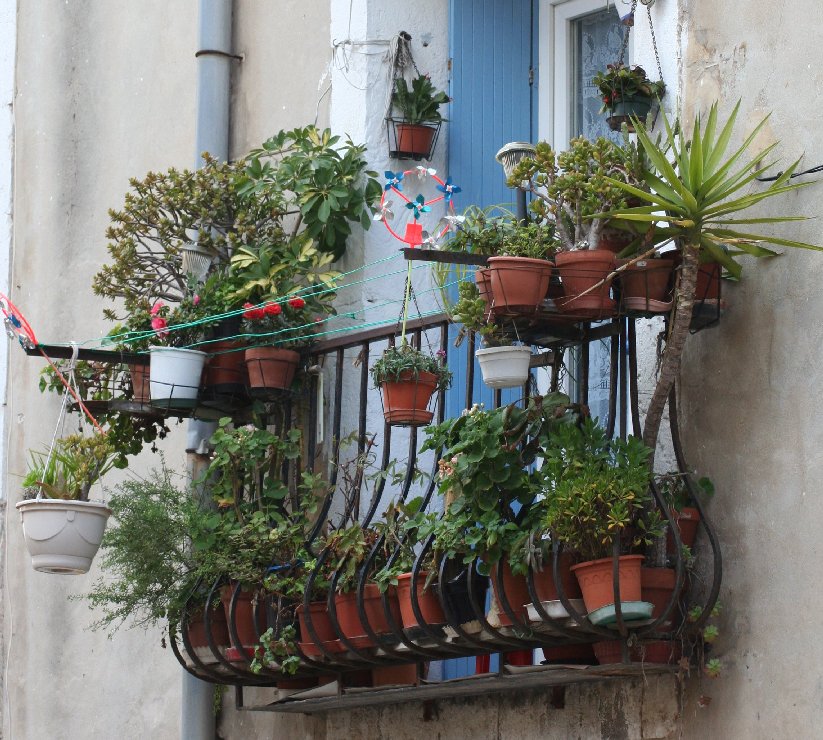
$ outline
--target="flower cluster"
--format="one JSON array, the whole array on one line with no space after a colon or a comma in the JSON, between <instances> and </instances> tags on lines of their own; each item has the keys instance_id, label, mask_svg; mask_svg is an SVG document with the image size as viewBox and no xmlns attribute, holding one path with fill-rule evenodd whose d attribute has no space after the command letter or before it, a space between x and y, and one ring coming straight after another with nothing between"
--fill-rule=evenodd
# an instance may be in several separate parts
<instances>
[{"instance_id":1,"label":"flower cluster","mask_svg":"<svg viewBox=\"0 0 823 740\"><path fill-rule=\"evenodd\" d=\"M302 334L307 331L311 334L315 321L305 313L306 301L301 297L295 296L285 300L271 300L258 304L247 302L243 304L243 315L245 328L248 333L260 335L273 335L272 339L279 342L287 342L291 344L303 339Z\"/></svg>"}]
</instances>

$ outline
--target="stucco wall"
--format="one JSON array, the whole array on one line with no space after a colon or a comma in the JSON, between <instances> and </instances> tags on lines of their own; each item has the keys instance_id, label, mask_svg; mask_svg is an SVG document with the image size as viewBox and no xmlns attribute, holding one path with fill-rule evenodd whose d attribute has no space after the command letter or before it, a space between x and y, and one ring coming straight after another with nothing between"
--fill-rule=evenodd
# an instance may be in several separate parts
<instances>
[{"instance_id":1,"label":"stucco wall","mask_svg":"<svg viewBox=\"0 0 823 740\"><path fill-rule=\"evenodd\" d=\"M747 260L741 284L725 288L729 309L720 326L690 338L685 358L683 400L686 451L691 461L714 480L718 491L709 509L723 547L725 566L721 600L724 606L717 654L725 664L723 676L704 688L714 697L710 706L687 718L690 737L810 737L820 733L823 650L817 637L821 604L815 565L821 550L820 522L823 510L818 481L823 473L823 432L817 402L821 383L820 356L823 255L783 248L784 256L766 261ZM823 7L813 0L783 4L767 2L746 3L745 12L731 13L721 4L700 0L682 2L682 20L688 41L684 64L684 101L688 116L719 98L721 113L728 114L738 97L743 99L735 145L771 110L772 116L756 142L761 147L779 139L780 168L802 156L801 169L823 162L819 94L823 86L823 52L818 35L823 24ZM759 214L799 214L818 219L772 227L785 238L823 244L823 228L820 222L820 184L776 200Z\"/></svg>"},{"instance_id":2,"label":"stucco wall","mask_svg":"<svg viewBox=\"0 0 823 740\"><path fill-rule=\"evenodd\" d=\"M18 7L15 106L16 133L12 296L44 342L82 341L105 334L101 302L91 294L91 277L105 260L107 208L121 206L131 176L141 177L148 171L194 165L195 89L198 3L194 0L96 3L71 0L61 3L25 3ZM10 362L10 438L4 492L12 507L8 530L8 587L5 591L5 635L8 652L8 702L4 724L10 738L178 737L181 669L170 651L161 649L161 632L119 631L112 642L86 629L94 617L85 604L67 598L84 592L96 576L56 577L32 571L13 504L20 498L18 475L24 472L26 450L47 444L57 417L58 403L37 391L37 375L44 364L12 347ZM235 72L232 154L240 154L281 128L313 123L317 114L318 83L328 62L328 9L321 4L288 7L302 52L271 42L271 35L282 28L283 3L239 2L234 35L236 51L246 57ZM176 427L168 448L168 462L183 469L184 428ZM2 123L0 147L7 144L5 94ZM0 249L0 286L8 249ZM138 473L158 461L145 459L135 465ZM0 41L2 55L13 48ZM325 123L322 103L318 123ZM5 206L0 227L5 232Z\"/></svg>"}]
</instances>

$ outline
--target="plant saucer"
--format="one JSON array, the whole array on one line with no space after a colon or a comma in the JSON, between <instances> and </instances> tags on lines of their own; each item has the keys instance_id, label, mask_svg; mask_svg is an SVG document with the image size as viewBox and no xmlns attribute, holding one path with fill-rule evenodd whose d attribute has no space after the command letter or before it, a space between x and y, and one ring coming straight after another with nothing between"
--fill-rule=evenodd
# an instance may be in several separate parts
<instances>
[{"instance_id":1,"label":"plant saucer","mask_svg":"<svg viewBox=\"0 0 823 740\"><path fill-rule=\"evenodd\" d=\"M654 607L653 603L641 601L621 601L621 615L624 622L629 622L650 619ZM617 622L616 610L614 604L609 604L593 611L588 616L589 621L594 625L609 625Z\"/></svg>"}]
</instances>

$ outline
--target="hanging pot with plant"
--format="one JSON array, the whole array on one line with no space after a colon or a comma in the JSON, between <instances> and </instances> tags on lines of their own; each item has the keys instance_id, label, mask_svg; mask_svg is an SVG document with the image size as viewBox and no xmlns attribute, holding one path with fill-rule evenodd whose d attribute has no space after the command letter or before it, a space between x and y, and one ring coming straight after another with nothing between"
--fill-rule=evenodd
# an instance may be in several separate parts
<instances>
[{"instance_id":1,"label":"hanging pot with plant","mask_svg":"<svg viewBox=\"0 0 823 740\"><path fill-rule=\"evenodd\" d=\"M451 384L451 373L443 362L444 354L438 351L438 356L434 357L419 350L404 341L402 345L387 348L370 370L376 387L381 388L385 421L393 425L419 426L429 424L433 417L433 411L427 409L434 392L446 390Z\"/></svg>"},{"instance_id":2,"label":"hanging pot with plant","mask_svg":"<svg viewBox=\"0 0 823 740\"><path fill-rule=\"evenodd\" d=\"M399 117L388 117L390 156L397 159L431 159L443 117L439 110L440 106L448 103L449 99L445 92L436 89L428 76L420 74L411 81L411 85L402 77L395 79L391 105L399 112Z\"/></svg>"},{"instance_id":3,"label":"hanging pot with plant","mask_svg":"<svg viewBox=\"0 0 823 740\"><path fill-rule=\"evenodd\" d=\"M603 101L600 113L608 112L607 122L612 131L620 131L622 126L626 125L630 133L634 132L632 118L645 120L655 102L662 98L665 92L665 84L661 79L655 82L651 81L642 67L623 65L622 60L614 64L608 64L605 72L598 72L592 80L594 85L598 87Z\"/></svg>"}]
</instances>

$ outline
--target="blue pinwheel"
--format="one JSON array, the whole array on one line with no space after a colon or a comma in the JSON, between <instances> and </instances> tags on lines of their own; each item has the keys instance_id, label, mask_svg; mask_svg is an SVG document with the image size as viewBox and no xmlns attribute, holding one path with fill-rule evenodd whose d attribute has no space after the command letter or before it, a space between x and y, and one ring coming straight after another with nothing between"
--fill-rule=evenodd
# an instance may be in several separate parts
<instances>
[{"instance_id":1,"label":"blue pinwheel","mask_svg":"<svg viewBox=\"0 0 823 740\"><path fill-rule=\"evenodd\" d=\"M454 194L460 193L463 190L459 186L453 185L451 176L449 176L443 185L437 185L437 190L444 193L444 201L449 202Z\"/></svg>"},{"instance_id":2,"label":"blue pinwheel","mask_svg":"<svg viewBox=\"0 0 823 740\"><path fill-rule=\"evenodd\" d=\"M414 201L410 201L406 203L406 208L412 210L414 219L418 220L421 213L426 213L431 211L431 207L425 204L425 200L422 194L419 194Z\"/></svg>"},{"instance_id":3,"label":"blue pinwheel","mask_svg":"<svg viewBox=\"0 0 823 740\"><path fill-rule=\"evenodd\" d=\"M398 191L402 191L402 181L404 178L404 174L402 171L395 173L388 170L384 172L387 182L384 187L384 191L388 191L393 188Z\"/></svg>"}]
</instances>

